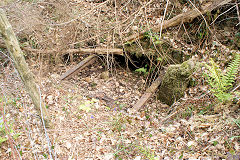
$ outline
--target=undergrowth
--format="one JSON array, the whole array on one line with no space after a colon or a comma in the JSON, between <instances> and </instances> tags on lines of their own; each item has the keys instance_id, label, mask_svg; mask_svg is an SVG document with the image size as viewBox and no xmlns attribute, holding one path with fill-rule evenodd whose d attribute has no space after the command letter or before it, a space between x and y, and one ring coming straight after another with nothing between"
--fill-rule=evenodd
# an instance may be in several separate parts
<instances>
[{"instance_id":1,"label":"undergrowth","mask_svg":"<svg viewBox=\"0 0 240 160\"><path fill-rule=\"evenodd\" d=\"M16 133L14 132L12 123L8 122L4 123L4 118L1 114L0 119L0 145L8 140L8 135L10 135L14 138L12 139L16 139L22 134L20 133ZM18 107L16 103L17 102L15 101L19 99L15 99L8 100L5 102L4 102L2 97L0 97L0 103L3 105L10 105L16 107ZM8 117L11 115L7 114L6 113L6 117ZM2 108L0 108L0 109L4 109Z\"/></svg>"},{"instance_id":2,"label":"undergrowth","mask_svg":"<svg viewBox=\"0 0 240 160\"><path fill-rule=\"evenodd\" d=\"M20 137L20 133L14 134L14 131L11 124L10 126L8 122L7 124L9 127L10 128L6 129L4 124L3 117L0 117L0 145L4 142L8 140L7 135L9 134L13 134L13 138L16 139L19 135Z\"/></svg>"},{"instance_id":3,"label":"undergrowth","mask_svg":"<svg viewBox=\"0 0 240 160\"><path fill-rule=\"evenodd\" d=\"M207 74L204 74L205 78L206 76L207 81L211 88L211 90L210 90L214 95L220 102L226 102L232 99L233 97L232 92L231 94L230 90L232 87L239 69L240 61L240 55L237 53L236 52L234 60L229 64L226 70L226 73L224 73L216 63L211 58L210 63L211 65L206 64L206 66L208 70Z\"/></svg>"},{"instance_id":4,"label":"undergrowth","mask_svg":"<svg viewBox=\"0 0 240 160\"><path fill-rule=\"evenodd\" d=\"M118 148L116 152L114 154L117 159L122 160L125 158L122 158L130 154L135 154L136 156L135 160L136 159L138 159L138 157L142 157L143 159L152 160L156 160L160 159L156 156L155 152L148 148L133 142L134 143L128 144L118 144L117 147ZM140 156L137 156L138 155Z\"/></svg>"}]
</instances>

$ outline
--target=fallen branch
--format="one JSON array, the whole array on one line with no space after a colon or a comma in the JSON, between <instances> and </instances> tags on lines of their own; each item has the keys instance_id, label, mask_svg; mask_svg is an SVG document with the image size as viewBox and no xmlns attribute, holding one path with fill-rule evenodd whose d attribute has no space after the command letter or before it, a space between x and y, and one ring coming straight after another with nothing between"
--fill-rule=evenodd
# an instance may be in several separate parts
<instances>
[{"instance_id":1,"label":"fallen branch","mask_svg":"<svg viewBox=\"0 0 240 160\"><path fill-rule=\"evenodd\" d=\"M79 71L89 65L93 63L97 58L97 56L95 55L91 55L89 56L82 61L77 65L69 70L60 77L61 80L63 80L67 78L69 78L74 75Z\"/></svg>"},{"instance_id":2,"label":"fallen branch","mask_svg":"<svg viewBox=\"0 0 240 160\"><path fill-rule=\"evenodd\" d=\"M57 53L74 53L89 54L93 54L91 53L98 54L112 54L123 55L123 49L115 48L86 48L70 49L61 50L49 49L35 49L28 47L21 47L21 49L22 49L29 52L40 53L48 54ZM5 46L4 42L0 41L0 48L6 48L6 44Z\"/></svg>"},{"instance_id":3,"label":"fallen branch","mask_svg":"<svg viewBox=\"0 0 240 160\"><path fill-rule=\"evenodd\" d=\"M146 91L133 107L133 109L132 107L129 111L132 113L134 113L138 111L150 98L155 92L161 83L163 75L161 73L160 75L152 84Z\"/></svg>"},{"instance_id":4,"label":"fallen branch","mask_svg":"<svg viewBox=\"0 0 240 160\"><path fill-rule=\"evenodd\" d=\"M59 50L61 51L55 50L46 50L34 49L27 47L23 47L22 49L26 51L32 52L41 53L49 54L57 52L66 53L73 53L90 54L94 53L97 54L112 54L123 55L123 49L111 48L110 49L104 48L97 48L89 49L83 48L73 49Z\"/></svg>"},{"instance_id":5,"label":"fallen branch","mask_svg":"<svg viewBox=\"0 0 240 160\"><path fill-rule=\"evenodd\" d=\"M184 13L178 15L169 20L164 21L163 23L153 28L152 29L153 32L159 32L162 25L162 29L166 29L170 27L173 27L181 23L191 22L193 19L199 16L208 12L210 12L218 7L226 4L232 1L230 0L213 0L209 2L202 6L202 9L200 10L196 8L190 11L188 11ZM129 42L133 42L137 40L137 39L141 39L143 38L146 31L142 31L142 32L135 34L129 37L124 41Z\"/></svg>"}]
</instances>

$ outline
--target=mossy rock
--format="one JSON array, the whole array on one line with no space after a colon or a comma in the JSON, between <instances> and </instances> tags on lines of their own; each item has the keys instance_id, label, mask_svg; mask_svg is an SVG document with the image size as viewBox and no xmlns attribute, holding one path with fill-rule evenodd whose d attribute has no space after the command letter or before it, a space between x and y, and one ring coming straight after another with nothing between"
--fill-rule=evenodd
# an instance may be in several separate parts
<instances>
[{"instance_id":1,"label":"mossy rock","mask_svg":"<svg viewBox=\"0 0 240 160\"><path fill-rule=\"evenodd\" d=\"M156 56L154 57L159 57L160 54L157 52L162 52L160 53L164 56L160 57L163 59L162 65L165 65L170 63L173 64L173 63L176 64L182 63L187 57L185 57L184 53L180 50L175 49L170 45L166 42L161 42L163 43L153 45L150 41L149 39L143 39L145 40L141 40L137 45L137 43L127 44L124 46L124 51L128 53L130 53L130 55L134 55L139 58L140 57L145 56L146 58L149 57Z\"/></svg>"},{"instance_id":2,"label":"mossy rock","mask_svg":"<svg viewBox=\"0 0 240 160\"><path fill-rule=\"evenodd\" d=\"M184 94L184 93L188 85L192 74L197 67L196 68L196 63L194 60L190 59L190 60L183 62L185 63L174 65L170 65L167 70L163 78L162 83L158 92L158 98L164 103L171 105L176 101L185 95Z\"/></svg>"}]
</instances>

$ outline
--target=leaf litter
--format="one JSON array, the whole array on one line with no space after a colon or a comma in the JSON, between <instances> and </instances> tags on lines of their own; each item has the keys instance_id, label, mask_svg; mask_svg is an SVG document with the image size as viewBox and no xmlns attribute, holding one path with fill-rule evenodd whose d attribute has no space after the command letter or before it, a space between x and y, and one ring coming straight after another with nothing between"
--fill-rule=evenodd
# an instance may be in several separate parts
<instances>
[{"instance_id":1,"label":"leaf litter","mask_svg":"<svg viewBox=\"0 0 240 160\"><path fill-rule=\"evenodd\" d=\"M41 86L44 91L43 96L48 106L48 110L52 117L53 128L48 130L49 136L53 146L56 155L56 159L119 159L186 159L215 159L233 157L239 155L239 127L233 121L233 119L239 119L239 115L232 115L221 113L209 115L204 115L192 113L191 116L183 117L175 117L165 121L161 121L168 116L169 107L161 103L154 97L146 104L142 110L134 116L127 113L127 108L133 106L144 91L144 82L142 77L134 73L119 69L116 74L106 79L100 79L101 70L86 76L89 78L81 78L82 73L67 81L60 82L57 75L44 78ZM33 137L39 137L39 142L44 141L39 135L35 134L33 129ZM24 133L16 141L24 140ZM35 152L48 152L38 151L40 147L35 146ZM23 152L27 152L27 148L21 148ZM16 129L16 132L22 132L21 129Z\"/></svg>"}]
</instances>

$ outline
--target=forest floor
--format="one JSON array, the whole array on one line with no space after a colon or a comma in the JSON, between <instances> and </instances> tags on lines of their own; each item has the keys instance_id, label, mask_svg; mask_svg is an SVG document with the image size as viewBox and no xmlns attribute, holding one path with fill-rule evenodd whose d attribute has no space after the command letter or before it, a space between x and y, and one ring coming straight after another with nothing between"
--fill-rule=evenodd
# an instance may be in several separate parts
<instances>
[{"instance_id":1,"label":"forest floor","mask_svg":"<svg viewBox=\"0 0 240 160\"><path fill-rule=\"evenodd\" d=\"M144 77L135 72L126 71L126 69L116 69L117 74L107 77L101 77L105 71L99 62L92 66L84 69L81 73L69 80L59 81L60 71L64 71L72 66L65 68L59 67L52 69L57 72L47 73L43 76L39 77L39 84L41 81L42 96L46 103L47 109L51 116L52 128L47 129L48 135L51 143L52 153L56 159L79 159L90 160L101 159L105 160L118 159L135 159L133 160L147 159L151 160L156 159L239 159L239 135L240 131L238 110L240 106L235 106L235 111L233 106L226 106L215 114L211 105L203 105L208 103L203 101L201 105L194 105L194 99L188 99L181 103L171 107L163 104L154 97L138 112L133 115L128 113L128 108L135 104L136 102L144 92L145 84ZM15 145L19 147L18 149L23 159L29 159L34 155L41 159L50 159L50 155L48 149L47 141L43 133L42 126L39 119L35 116L33 107L29 102L25 102L26 106L19 107L18 104L24 103L22 98L15 101L15 107L7 109L9 122L14 122L13 126L14 132L22 134L15 141ZM3 143L1 149L1 159L9 159L11 158L7 143ZM30 118L29 121L25 122L25 118L26 111ZM169 117L176 110L181 111ZM26 97L25 92L22 91L21 96ZM185 102L191 100L190 104ZM35 69L35 74L39 71ZM29 139L29 129L31 135ZM27 125L29 128L25 129Z\"/></svg>"},{"instance_id":2,"label":"forest floor","mask_svg":"<svg viewBox=\"0 0 240 160\"><path fill-rule=\"evenodd\" d=\"M5 106L1 109L0 128L0 159L6 160L13 159L28 159L91 160L139 160L202 159L223 159L240 160L240 126L239 101L227 104L222 104L209 92L209 88L201 73L194 73L195 79L201 83L187 89L185 96L171 106L162 104L155 95L136 113L130 114L129 110L140 98L148 86L150 80L134 71L130 71L125 68L113 67L108 68L109 76L106 76L106 69L103 65L107 58L83 69L79 74L68 80L59 81L60 76L79 62L81 57L69 65L59 59L65 59L68 53L64 52L68 49L103 47L119 47L118 43L125 46L122 41L127 36L160 23L167 3L156 0L151 4L146 1L135 0L125 1L74 1L70 0L14 1L5 0L0 2L1 7L7 11L11 23L22 47L25 46L33 50L24 52L30 68L34 75L39 86L44 104L51 117L51 127L46 129L42 124L18 75L11 60L6 56L7 50L2 47L0 51L0 102ZM237 16L237 12L225 13L233 8L236 4L234 3L205 17L210 24L216 21L215 25L209 25L212 30L208 30L201 17L189 24L183 24L163 32L162 37L168 37L159 42L157 33L149 44L160 43L160 49L168 48L161 53L157 52L157 56L167 53L182 53L186 56L198 55L198 60L206 62L211 58L219 62L220 66L223 70L232 58L230 51L239 47L240 33L236 25L239 19L232 21ZM167 9L168 19L175 16L185 10L194 8L186 2L180 6L170 3ZM144 54L143 48L140 43L136 43L137 48ZM5 133L4 125L11 130L9 135ZM235 85L240 82L239 71ZM8 122L3 125L3 118Z\"/></svg>"}]
</instances>

